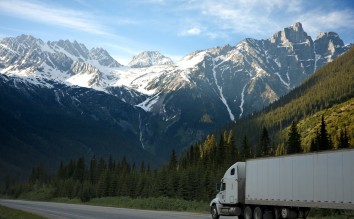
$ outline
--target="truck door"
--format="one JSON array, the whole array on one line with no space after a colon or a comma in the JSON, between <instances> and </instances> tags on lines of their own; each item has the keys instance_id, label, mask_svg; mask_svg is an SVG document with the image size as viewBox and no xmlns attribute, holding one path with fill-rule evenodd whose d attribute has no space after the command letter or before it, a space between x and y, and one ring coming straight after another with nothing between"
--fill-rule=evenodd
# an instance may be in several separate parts
<instances>
[{"instance_id":1,"label":"truck door","mask_svg":"<svg viewBox=\"0 0 354 219\"><path fill-rule=\"evenodd\" d=\"M237 188L238 184L237 184L235 168L232 168L229 173L229 177L224 179L224 183L226 184L225 193L225 202L229 203L231 204L236 203L237 195Z\"/></svg>"},{"instance_id":2,"label":"truck door","mask_svg":"<svg viewBox=\"0 0 354 219\"><path fill-rule=\"evenodd\" d=\"M226 183L224 181L224 179L223 179L220 184L220 190L218 196L219 200L223 203L227 202L226 201L226 197L225 195L226 189Z\"/></svg>"}]
</instances>

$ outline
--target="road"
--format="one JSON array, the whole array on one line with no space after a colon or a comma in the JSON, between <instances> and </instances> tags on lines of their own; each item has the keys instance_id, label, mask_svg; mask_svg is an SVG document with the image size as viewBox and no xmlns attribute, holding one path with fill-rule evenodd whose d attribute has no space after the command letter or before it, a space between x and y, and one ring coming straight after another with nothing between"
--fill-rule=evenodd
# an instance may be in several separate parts
<instances>
[{"instance_id":1,"label":"road","mask_svg":"<svg viewBox=\"0 0 354 219\"><path fill-rule=\"evenodd\" d=\"M210 214L201 214L182 212L152 211L148 210L125 209L121 208L107 207L95 206L72 204L55 203L47 202L24 201L20 200L6 200L0 199L0 204L12 208L14 208L33 213L49 218L54 219L122 219L209 219L211 218Z\"/></svg>"}]
</instances>

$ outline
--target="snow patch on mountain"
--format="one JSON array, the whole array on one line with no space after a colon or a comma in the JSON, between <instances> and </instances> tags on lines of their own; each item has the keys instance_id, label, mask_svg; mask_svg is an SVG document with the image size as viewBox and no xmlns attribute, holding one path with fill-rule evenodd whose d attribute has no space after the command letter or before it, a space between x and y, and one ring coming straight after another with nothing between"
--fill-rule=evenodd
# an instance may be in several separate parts
<instances>
[{"instance_id":1,"label":"snow patch on mountain","mask_svg":"<svg viewBox=\"0 0 354 219\"><path fill-rule=\"evenodd\" d=\"M161 54L160 52L156 51L145 51L133 57L131 61L129 62L128 66L132 67L133 68L141 68L153 66L158 65L169 65L173 64L173 63L172 59L168 57Z\"/></svg>"},{"instance_id":2,"label":"snow patch on mountain","mask_svg":"<svg viewBox=\"0 0 354 219\"><path fill-rule=\"evenodd\" d=\"M289 89L290 89L290 84L284 81L284 80L278 72L276 72L275 75L277 75L282 83Z\"/></svg>"},{"instance_id":3,"label":"snow patch on mountain","mask_svg":"<svg viewBox=\"0 0 354 219\"><path fill-rule=\"evenodd\" d=\"M143 141L143 137L142 124L141 114L139 112L139 138L142 148L145 149L145 146Z\"/></svg>"},{"instance_id":4,"label":"snow patch on mountain","mask_svg":"<svg viewBox=\"0 0 354 219\"><path fill-rule=\"evenodd\" d=\"M246 87L248 84L246 83L243 88L241 94L241 102L239 107L241 112L240 113L239 118L241 118L243 114L244 111L243 106L245 101L244 100L244 94Z\"/></svg>"},{"instance_id":5,"label":"snow patch on mountain","mask_svg":"<svg viewBox=\"0 0 354 219\"><path fill-rule=\"evenodd\" d=\"M235 118L228 104L226 99L223 94L222 87L218 84L218 80L216 74L216 70L215 70L221 63L218 65L215 64L215 59L212 59L213 64L213 68L212 68L214 80L217 87L219 91L220 98L223 103L225 106L229 114L231 122L232 120L233 122Z\"/></svg>"},{"instance_id":6,"label":"snow patch on mountain","mask_svg":"<svg viewBox=\"0 0 354 219\"><path fill-rule=\"evenodd\" d=\"M152 110L153 105L159 100L159 96L158 94L153 96L152 96L148 98L144 101L141 103L135 106L139 107L148 112Z\"/></svg>"},{"instance_id":7,"label":"snow patch on mountain","mask_svg":"<svg viewBox=\"0 0 354 219\"><path fill-rule=\"evenodd\" d=\"M186 69L194 68L200 63L203 61L207 53L206 51L198 51L196 52L195 52L182 58L177 64L177 66L181 69L185 70Z\"/></svg>"}]
</instances>

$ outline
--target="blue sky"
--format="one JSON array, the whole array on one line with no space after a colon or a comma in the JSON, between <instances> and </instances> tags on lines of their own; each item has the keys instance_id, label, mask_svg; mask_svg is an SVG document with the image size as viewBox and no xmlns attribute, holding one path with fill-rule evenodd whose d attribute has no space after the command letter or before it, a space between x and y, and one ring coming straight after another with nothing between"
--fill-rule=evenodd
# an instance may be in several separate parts
<instances>
[{"instance_id":1,"label":"blue sky","mask_svg":"<svg viewBox=\"0 0 354 219\"><path fill-rule=\"evenodd\" d=\"M105 49L122 64L127 64L133 55L146 50L156 50L176 60L195 50L199 50L227 44L233 45L247 37L258 39L267 39L274 33L296 22L301 22L306 32L314 38L322 31L336 31L346 44L354 41L354 0L348 0L130 0L62 0L58 1L50 0L0 0L0 37L15 36L22 34L29 34L46 41L55 41L61 39L75 40L85 44L89 49L93 47L101 47Z\"/></svg>"}]
</instances>

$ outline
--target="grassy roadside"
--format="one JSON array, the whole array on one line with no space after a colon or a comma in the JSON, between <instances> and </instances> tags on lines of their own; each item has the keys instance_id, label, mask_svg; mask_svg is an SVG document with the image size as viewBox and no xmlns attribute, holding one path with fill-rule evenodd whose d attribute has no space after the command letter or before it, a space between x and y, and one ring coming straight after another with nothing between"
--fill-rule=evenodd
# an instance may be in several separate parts
<instances>
[{"instance_id":1,"label":"grassy roadside","mask_svg":"<svg viewBox=\"0 0 354 219\"><path fill-rule=\"evenodd\" d=\"M67 198L53 198L52 189L48 187L44 187L39 189L21 194L17 199L23 200L42 201L57 202L73 204L81 204L102 206L124 208L151 210L181 211L191 212L198 213L209 213L209 203L198 201L190 201L178 199L163 197L140 198L120 197L110 197L94 198L87 202L82 203L78 198L71 199Z\"/></svg>"},{"instance_id":2,"label":"grassy roadside","mask_svg":"<svg viewBox=\"0 0 354 219\"><path fill-rule=\"evenodd\" d=\"M320 216L312 217L308 217L308 219L345 219L349 218L345 215L338 215L334 216L323 216L325 217Z\"/></svg>"},{"instance_id":3,"label":"grassy roadside","mask_svg":"<svg viewBox=\"0 0 354 219\"><path fill-rule=\"evenodd\" d=\"M0 219L44 219L46 218L37 215L19 210L10 208L0 205Z\"/></svg>"},{"instance_id":4,"label":"grassy roadside","mask_svg":"<svg viewBox=\"0 0 354 219\"><path fill-rule=\"evenodd\" d=\"M112 207L124 208L139 209L150 210L173 211L179 211L199 213L209 213L209 203L198 201L188 201L180 199L176 199L164 197L144 198L116 197L110 197L94 198L87 202L83 203L77 198L73 199L65 198L53 198L52 191L49 187L43 188L33 191L22 194L17 198L23 200L44 201L65 203L72 204L81 204ZM348 217L345 215L354 215L354 211L343 211L324 209L312 209L308 218L311 219L316 219L320 218L325 219L345 219ZM11 198L2 196L2 198Z\"/></svg>"},{"instance_id":5,"label":"grassy roadside","mask_svg":"<svg viewBox=\"0 0 354 219\"><path fill-rule=\"evenodd\" d=\"M75 204L84 204L91 205L113 207L138 209L151 210L181 211L199 213L209 213L209 207L208 203L201 202L195 201L189 201L178 199L174 199L165 197L149 198L139 198L135 199L128 197L104 197L102 198L95 198L86 203L82 203L80 200L76 199L58 198L52 199L49 201L58 202Z\"/></svg>"}]
</instances>

